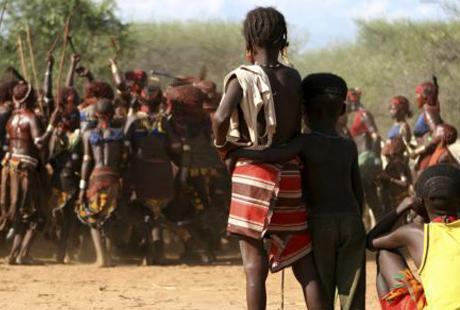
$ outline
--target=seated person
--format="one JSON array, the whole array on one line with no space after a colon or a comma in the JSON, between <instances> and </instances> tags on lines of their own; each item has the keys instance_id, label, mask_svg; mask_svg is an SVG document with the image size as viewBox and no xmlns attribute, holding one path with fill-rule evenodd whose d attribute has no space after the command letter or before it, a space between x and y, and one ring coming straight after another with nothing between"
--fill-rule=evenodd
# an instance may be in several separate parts
<instances>
[{"instance_id":1,"label":"seated person","mask_svg":"<svg viewBox=\"0 0 460 310\"><path fill-rule=\"evenodd\" d=\"M377 288L383 309L460 309L460 265L458 261L460 257L460 223L457 216L460 205L460 169L448 164L442 164L430 167L423 172L416 183L416 198L408 197L394 210L384 217L368 235L368 248L374 251L378 250L378 265ZM410 208L425 218L426 223L413 223L398 228L392 231L394 224ZM410 270L405 260L397 251L406 247L418 270L419 282Z\"/></svg>"}]
</instances>

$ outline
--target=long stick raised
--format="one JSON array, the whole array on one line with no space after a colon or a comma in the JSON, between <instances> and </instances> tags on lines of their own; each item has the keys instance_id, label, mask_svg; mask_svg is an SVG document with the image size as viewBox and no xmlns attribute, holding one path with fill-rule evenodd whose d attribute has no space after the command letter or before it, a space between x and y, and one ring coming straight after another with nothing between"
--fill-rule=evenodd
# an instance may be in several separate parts
<instances>
[{"instance_id":1,"label":"long stick raised","mask_svg":"<svg viewBox=\"0 0 460 310\"><path fill-rule=\"evenodd\" d=\"M58 74L56 97L57 98L56 102L56 106L59 108L61 105L61 99L62 101L61 94L60 90L61 88L61 82L66 53L67 44L68 42L68 38L70 31L70 26L72 14L68 17L68 18L65 24L63 40L63 44Z\"/></svg>"},{"instance_id":2,"label":"long stick raised","mask_svg":"<svg viewBox=\"0 0 460 310\"><path fill-rule=\"evenodd\" d=\"M3 5L0 17L0 28L1 26L1 25L3 21L4 15L7 7L8 1L9 0L5 0Z\"/></svg>"},{"instance_id":3,"label":"long stick raised","mask_svg":"<svg viewBox=\"0 0 460 310\"><path fill-rule=\"evenodd\" d=\"M25 79L29 82L29 77L24 54L23 43L20 35L18 35L17 45L18 49L19 56L21 64L22 72L23 75Z\"/></svg>"},{"instance_id":4,"label":"long stick raised","mask_svg":"<svg viewBox=\"0 0 460 310\"><path fill-rule=\"evenodd\" d=\"M34 79L35 89L39 90L39 84L37 72L36 67L35 59L35 55L32 43L30 27L29 25L26 25L27 43L28 43L29 53L31 61L33 78ZM41 107L40 108L43 112L43 107Z\"/></svg>"}]
</instances>

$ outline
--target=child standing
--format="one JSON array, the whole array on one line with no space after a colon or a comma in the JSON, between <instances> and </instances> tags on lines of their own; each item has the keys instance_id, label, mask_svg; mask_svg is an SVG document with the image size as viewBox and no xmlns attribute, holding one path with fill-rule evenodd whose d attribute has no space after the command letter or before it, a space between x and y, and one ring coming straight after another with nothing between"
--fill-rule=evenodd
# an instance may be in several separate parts
<instances>
[{"instance_id":1,"label":"child standing","mask_svg":"<svg viewBox=\"0 0 460 310\"><path fill-rule=\"evenodd\" d=\"M347 85L343 79L333 74L321 73L307 76L302 82L303 101L312 133L300 135L284 147L272 148L262 151L239 150L234 152L234 156L250 158L258 161L283 162L299 155L303 163L303 168L301 172L303 186L302 190L309 212L309 227L313 240L313 252L317 269L327 302L327 309L334 309L336 290L339 295L342 309L365 309L365 231L361 218L363 206L363 194L358 164L358 155L356 146L352 140L341 137L336 130L337 120L345 110L344 102L347 92Z\"/></svg>"}]
</instances>

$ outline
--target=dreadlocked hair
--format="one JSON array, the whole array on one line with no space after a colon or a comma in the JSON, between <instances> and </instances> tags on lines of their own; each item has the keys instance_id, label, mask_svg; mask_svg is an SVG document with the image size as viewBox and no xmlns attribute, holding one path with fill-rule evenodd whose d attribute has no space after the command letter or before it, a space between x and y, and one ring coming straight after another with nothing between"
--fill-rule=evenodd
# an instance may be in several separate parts
<instances>
[{"instance_id":1,"label":"dreadlocked hair","mask_svg":"<svg viewBox=\"0 0 460 310\"><path fill-rule=\"evenodd\" d=\"M78 93L75 88L71 87L62 87L60 91L60 97L63 102L66 102L68 97L73 97L73 101L75 105L79 105L80 103L80 98Z\"/></svg>"},{"instance_id":2,"label":"dreadlocked hair","mask_svg":"<svg viewBox=\"0 0 460 310\"><path fill-rule=\"evenodd\" d=\"M243 27L243 33L246 41L247 49L252 52L255 46L265 48L276 48L281 51L289 45L287 38L287 28L284 16L279 11L272 7L259 7L248 12L245 19Z\"/></svg>"},{"instance_id":3,"label":"dreadlocked hair","mask_svg":"<svg viewBox=\"0 0 460 310\"><path fill-rule=\"evenodd\" d=\"M455 166L448 164L440 164L427 168L419 177L415 185L415 190L418 197L423 198L434 196L448 196L454 198L460 198L460 169Z\"/></svg>"},{"instance_id":4,"label":"dreadlocked hair","mask_svg":"<svg viewBox=\"0 0 460 310\"><path fill-rule=\"evenodd\" d=\"M112 87L108 83L100 81L92 81L86 88L86 92L85 97L86 99L93 98L105 98L111 100L113 100L115 96Z\"/></svg>"}]
</instances>

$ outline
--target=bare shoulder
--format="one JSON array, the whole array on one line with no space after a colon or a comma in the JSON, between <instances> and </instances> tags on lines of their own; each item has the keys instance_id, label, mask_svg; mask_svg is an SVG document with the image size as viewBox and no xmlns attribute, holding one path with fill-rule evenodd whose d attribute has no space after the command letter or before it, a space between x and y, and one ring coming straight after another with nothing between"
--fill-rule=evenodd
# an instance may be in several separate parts
<instances>
[{"instance_id":1,"label":"bare shoulder","mask_svg":"<svg viewBox=\"0 0 460 310\"><path fill-rule=\"evenodd\" d=\"M403 230L403 231L407 231L407 232L411 231L412 232L419 231L423 231L424 229L424 224L418 223L410 223L405 225L404 225L399 228Z\"/></svg>"},{"instance_id":2,"label":"bare shoulder","mask_svg":"<svg viewBox=\"0 0 460 310\"><path fill-rule=\"evenodd\" d=\"M301 77L299 72L295 69L291 67L286 66L282 66L282 70L279 71L282 72L283 76L291 82L295 82L299 84L301 83Z\"/></svg>"}]
</instances>

